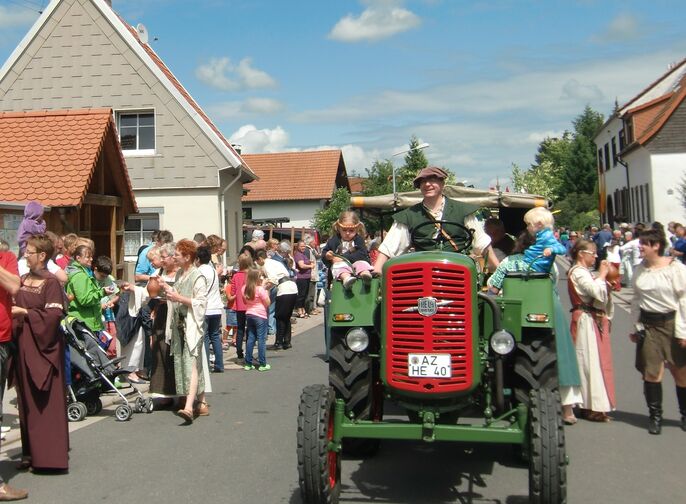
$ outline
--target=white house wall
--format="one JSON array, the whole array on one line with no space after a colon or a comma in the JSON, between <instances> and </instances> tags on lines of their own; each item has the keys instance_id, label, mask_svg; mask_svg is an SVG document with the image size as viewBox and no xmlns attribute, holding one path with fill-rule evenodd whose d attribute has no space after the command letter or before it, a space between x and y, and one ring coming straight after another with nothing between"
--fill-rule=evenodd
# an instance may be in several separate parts
<instances>
[{"instance_id":1,"label":"white house wall","mask_svg":"<svg viewBox=\"0 0 686 504\"><path fill-rule=\"evenodd\" d=\"M686 173L686 154L664 154L652 156L652 170L653 176L651 182L653 197L653 219L661 222L666 225L669 221L686 222L686 212L681 202L681 195L678 189L678 185Z\"/></svg>"},{"instance_id":2,"label":"white house wall","mask_svg":"<svg viewBox=\"0 0 686 504\"><path fill-rule=\"evenodd\" d=\"M313 201L299 201L293 202L287 201L265 202L247 202L243 204L244 208L252 208L252 219L265 219L290 216L290 222L283 225L294 227L309 227L316 211L323 207L319 200Z\"/></svg>"},{"instance_id":3,"label":"white house wall","mask_svg":"<svg viewBox=\"0 0 686 504\"><path fill-rule=\"evenodd\" d=\"M207 190L189 189L182 192L170 190L162 190L140 191L137 195L137 203L141 213L146 213L146 209L164 208L160 216L160 228L171 230L176 241L182 238L192 239L195 233L201 232L207 235L217 233L220 228L220 217L217 204L218 198L216 189Z\"/></svg>"}]
</instances>

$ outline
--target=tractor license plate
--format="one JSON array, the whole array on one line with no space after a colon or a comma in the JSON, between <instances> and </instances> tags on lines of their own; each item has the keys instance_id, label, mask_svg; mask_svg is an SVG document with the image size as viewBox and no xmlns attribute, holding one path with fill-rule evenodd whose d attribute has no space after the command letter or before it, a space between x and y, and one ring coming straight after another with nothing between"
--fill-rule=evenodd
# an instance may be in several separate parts
<instances>
[{"instance_id":1,"label":"tractor license plate","mask_svg":"<svg viewBox=\"0 0 686 504\"><path fill-rule=\"evenodd\" d=\"M451 378L451 358L450 354L408 354L408 376L422 378Z\"/></svg>"}]
</instances>

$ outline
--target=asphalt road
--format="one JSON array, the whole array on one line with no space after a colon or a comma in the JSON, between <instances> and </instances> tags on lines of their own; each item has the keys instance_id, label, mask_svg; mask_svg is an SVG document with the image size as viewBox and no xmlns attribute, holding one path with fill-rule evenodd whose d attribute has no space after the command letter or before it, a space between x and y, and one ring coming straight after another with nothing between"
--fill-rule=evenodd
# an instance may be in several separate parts
<instances>
[{"instance_id":1,"label":"asphalt road","mask_svg":"<svg viewBox=\"0 0 686 504\"><path fill-rule=\"evenodd\" d=\"M305 385L326 382L327 370L322 358L322 328L310 320L312 328L295 336L293 350L269 353L272 371L264 373L234 369L213 377L214 393L209 396L211 416L199 419L191 426L181 426L178 418L166 411L136 415L127 423L116 422L109 409L71 433L70 473L66 475L50 476L16 472L9 458L19 456L17 443L3 447L4 456L0 461L0 473L12 484L29 490L31 502L50 503L142 502L149 503L216 502L301 504L297 481L295 444L296 420L300 392ZM683 502L686 489L682 472L686 435L677 426L678 415L671 377L665 380L665 424L662 436L650 436L645 429L646 417L639 374L633 370L633 346L626 337L630 324L625 308L619 303L612 333L618 403L612 424L581 422L567 429L569 503L648 503ZM528 492L527 469L516 462L510 450L500 447L384 441L378 455L367 460L343 460L341 503L526 503Z\"/></svg>"}]
</instances>

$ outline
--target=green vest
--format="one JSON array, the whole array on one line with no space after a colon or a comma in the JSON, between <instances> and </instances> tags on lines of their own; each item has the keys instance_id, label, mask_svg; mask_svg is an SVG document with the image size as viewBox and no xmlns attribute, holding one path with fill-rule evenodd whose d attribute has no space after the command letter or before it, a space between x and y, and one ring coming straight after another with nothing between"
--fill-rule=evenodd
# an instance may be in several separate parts
<instances>
[{"instance_id":1,"label":"green vest","mask_svg":"<svg viewBox=\"0 0 686 504\"><path fill-rule=\"evenodd\" d=\"M417 230L414 234L411 245L416 251L420 251L440 249L454 251L452 245L443 238L441 233L437 238L433 237L437 230L436 226L427 224ZM406 225L411 234L421 224L434 220L425 208L421 202L394 215L394 219L397 223ZM442 220L463 224L466 216L473 212L477 208L456 202L446 197ZM444 224L443 229L455 241L458 246L464 243L465 230L450 224Z\"/></svg>"}]
</instances>

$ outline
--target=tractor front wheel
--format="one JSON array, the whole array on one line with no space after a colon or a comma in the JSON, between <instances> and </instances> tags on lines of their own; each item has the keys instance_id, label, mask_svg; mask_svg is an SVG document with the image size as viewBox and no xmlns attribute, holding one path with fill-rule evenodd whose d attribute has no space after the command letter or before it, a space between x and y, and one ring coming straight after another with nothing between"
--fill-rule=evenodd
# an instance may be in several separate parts
<instances>
[{"instance_id":1,"label":"tractor front wheel","mask_svg":"<svg viewBox=\"0 0 686 504\"><path fill-rule=\"evenodd\" d=\"M312 385L304 388L301 396L298 419L297 442L297 453L300 490L305 504L335 504L339 502L340 487L341 462L340 453L329 449L329 444L333 439L334 392L331 388L323 385Z\"/></svg>"},{"instance_id":2,"label":"tractor front wheel","mask_svg":"<svg viewBox=\"0 0 686 504\"><path fill-rule=\"evenodd\" d=\"M528 425L529 447L529 486L530 504L561 504L566 503L566 463L564 430L561 418L561 410L559 392L548 389L531 390L530 397Z\"/></svg>"},{"instance_id":3,"label":"tractor front wheel","mask_svg":"<svg viewBox=\"0 0 686 504\"><path fill-rule=\"evenodd\" d=\"M530 391L540 389L556 390L558 386L557 355L555 349L553 335L549 335L547 338L533 339L527 343L520 343L517 347L514 366L514 393L517 403L528 404Z\"/></svg>"},{"instance_id":4,"label":"tractor front wheel","mask_svg":"<svg viewBox=\"0 0 686 504\"><path fill-rule=\"evenodd\" d=\"M356 353L348 349L343 341L343 336L334 332L332 336L332 344L329 356L329 383L334 390L336 397L345 400L345 410L346 416L352 414L356 420L381 420L383 415L383 399L374 386L374 363L368 355ZM378 439L344 438L343 443L343 452L354 457L366 457L374 455L378 450L380 443Z\"/></svg>"}]
</instances>

